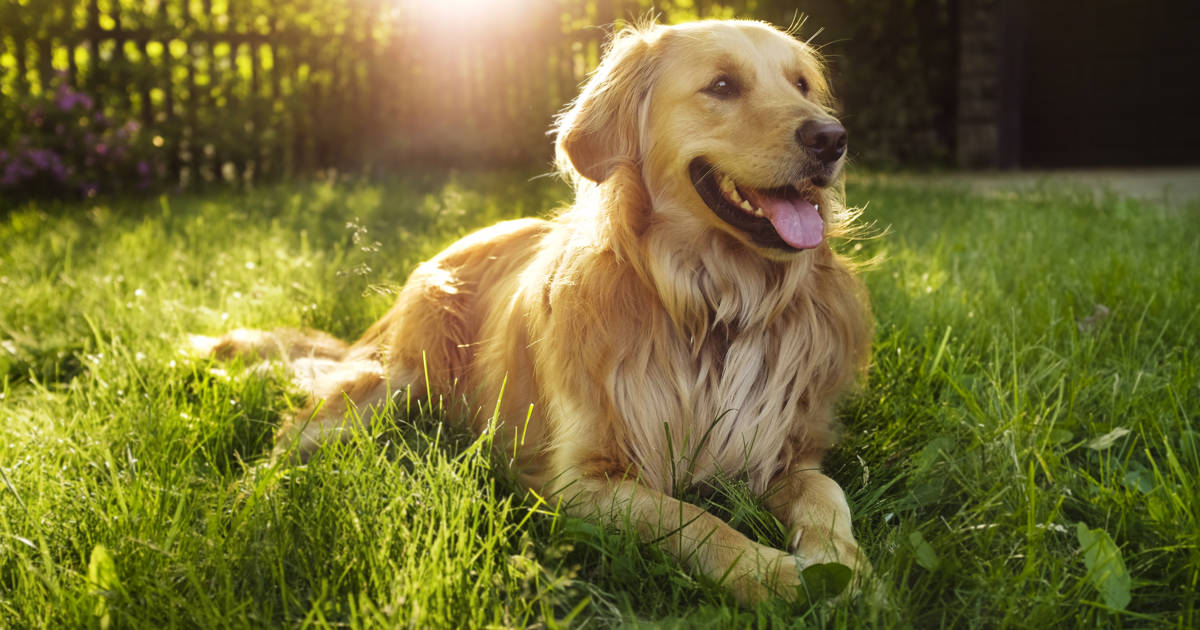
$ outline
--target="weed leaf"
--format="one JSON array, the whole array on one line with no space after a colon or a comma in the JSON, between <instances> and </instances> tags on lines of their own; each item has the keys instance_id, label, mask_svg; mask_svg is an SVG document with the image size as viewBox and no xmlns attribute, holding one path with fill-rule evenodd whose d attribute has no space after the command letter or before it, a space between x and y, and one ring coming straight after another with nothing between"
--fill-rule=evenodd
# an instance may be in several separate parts
<instances>
[{"instance_id":1,"label":"weed leaf","mask_svg":"<svg viewBox=\"0 0 1200 630\"><path fill-rule=\"evenodd\" d=\"M1107 449L1114 445L1117 440L1127 435L1130 431L1122 427L1118 427L1106 434L1092 440L1087 444L1088 448L1099 451Z\"/></svg>"},{"instance_id":2,"label":"weed leaf","mask_svg":"<svg viewBox=\"0 0 1200 630\"><path fill-rule=\"evenodd\" d=\"M1049 432L1049 440L1050 444L1055 445L1066 443L1074 438L1074 434L1070 430L1059 428L1055 428Z\"/></svg>"},{"instance_id":3,"label":"weed leaf","mask_svg":"<svg viewBox=\"0 0 1200 630\"><path fill-rule=\"evenodd\" d=\"M1131 578L1121 557L1120 551L1108 533L1100 529L1090 529L1081 521L1077 526L1077 535L1090 580L1102 595L1107 606L1123 611L1131 600Z\"/></svg>"},{"instance_id":4,"label":"weed leaf","mask_svg":"<svg viewBox=\"0 0 1200 630\"><path fill-rule=\"evenodd\" d=\"M954 450L955 444L952 439L943 436L935 439L925 445L916 457L917 468L918 472L922 472L934 466L939 460L943 458L943 454Z\"/></svg>"},{"instance_id":5,"label":"weed leaf","mask_svg":"<svg viewBox=\"0 0 1200 630\"><path fill-rule=\"evenodd\" d=\"M913 531L909 536L908 540L914 551L916 562L924 568L931 571L937 569L940 565L940 559L932 546L924 539L922 534L918 531Z\"/></svg>"},{"instance_id":6,"label":"weed leaf","mask_svg":"<svg viewBox=\"0 0 1200 630\"><path fill-rule=\"evenodd\" d=\"M814 603L832 598L842 592L850 582L853 572L848 566L837 563L818 563L805 568L801 573L803 581L803 589L809 603Z\"/></svg>"},{"instance_id":7,"label":"weed leaf","mask_svg":"<svg viewBox=\"0 0 1200 630\"><path fill-rule=\"evenodd\" d=\"M88 580L92 588L92 592L97 598L94 614L97 619L101 630L107 630L111 625L111 612L108 608L108 596L120 586L114 561L108 550L102 545L97 544L92 550L88 566Z\"/></svg>"},{"instance_id":8,"label":"weed leaf","mask_svg":"<svg viewBox=\"0 0 1200 630\"><path fill-rule=\"evenodd\" d=\"M1123 481L1126 487L1144 494L1148 494L1154 490L1155 486L1154 480L1151 474L1143 468L1141 466L1128 470L1123 477Z\"/></svg>"}]
</instances>

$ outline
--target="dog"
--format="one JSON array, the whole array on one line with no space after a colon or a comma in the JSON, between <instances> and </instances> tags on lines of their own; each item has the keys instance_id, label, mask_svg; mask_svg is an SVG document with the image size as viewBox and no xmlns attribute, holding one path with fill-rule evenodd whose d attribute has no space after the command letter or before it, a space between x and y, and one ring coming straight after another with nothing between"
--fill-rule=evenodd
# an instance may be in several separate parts
<instances>
[{"instance_id":1,"label":"dog","mask_svg":"<svg viewBox=\"0 0 1200 630\"><path fill-rule=\"evenodd\" d=\"M865 575L871 568L852 535L850 510L841 488L819 468L835 439L834 405L865 373L873 328L866 293L850 262L830 249L830 237L846 234L856 216L842 202L847 133L837 119L823 62L811 46L763 22L704 21L680 25L628 27L614 34L598 67L554 126L557 168L573 183L577 201L551 218L507 221L468 235L412 272L392 309L351 346L319 331L239 331L197 342L217 357L285 358L310 393L310 405L279 429L274 456L305 460L324 444L362 429L359 411L377 410L399 391L418 396L468 392L484 411L469 421L476 432L490 430L525 486L563 501L565 510L662 545L695 572L724 583L744 605L775 597L796 598L804 567L836 561ZM740 475L791 532L789 550L754 543L715 515L675 497L676 488L704 482L718 475Z\"/></svg>"}]
</instances>

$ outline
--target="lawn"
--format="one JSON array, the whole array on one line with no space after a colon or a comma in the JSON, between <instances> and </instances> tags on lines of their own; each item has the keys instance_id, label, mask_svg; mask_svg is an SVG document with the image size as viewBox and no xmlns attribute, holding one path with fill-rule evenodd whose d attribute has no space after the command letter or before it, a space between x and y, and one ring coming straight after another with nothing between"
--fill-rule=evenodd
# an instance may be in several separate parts
<instances>
[{"instance_id":1,"label":"lawn","mask_svg":"<svg viewBox=\"0 0 1200 630\"><path fill-rule=\"evenodd\" d=\"M483 627L487 626L824 627L1196 627L1200 620L1200 297L1200 207L1164 208L1116 198L1043 189L985 196L876 178L851 183L850 200L866 207L876 238L841 245L864 261L878 324L870 381L843 406L844 436L826 467L847 491L861 543L889 592L885 606L854 599L794 609L778 602L740 610L718 586L697 580L656 549L570 518L513 485L486 443L441 423L443 401L405 400L367 437L298 468L266 463L273 430L300 399L280 372L241 365L215 365L180 352L188 333L215 334L234 327L312 326L353 338L384 312L411 267L472 228L515 216L542 213L569 198L561 183L520 173L409 176L385 183L302 183L263 189L76 204L25 203L0 218L0 627ZM700 500L751 535L780 545L779 527L733 479Z\"/></svg>"}]
</instances>

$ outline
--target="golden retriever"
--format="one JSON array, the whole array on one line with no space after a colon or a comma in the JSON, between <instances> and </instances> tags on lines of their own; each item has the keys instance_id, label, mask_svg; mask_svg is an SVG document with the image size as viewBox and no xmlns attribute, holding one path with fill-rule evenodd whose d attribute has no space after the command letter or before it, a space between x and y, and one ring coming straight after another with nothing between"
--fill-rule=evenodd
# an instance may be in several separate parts
<instances>
[{"instance_id":1,"label":"golden retriever","mask_svg":"<svg viewBox=\"0 0 1200 630\"><path fill-rule=\"evenodd\" d=\"M563 499L566 510L663 545L694 571L726 583L739 602L754 603L772 596L796 597L803 567L832 561L869 571L852 534L850 511L840 486L819 471L823 454L832 446L835 402L862 372L868 359L871 321L864 290L848 263L831 250L829 237L844 232L853 215L840 202L847 133L835 117L823 65L813 48L770 26L753 21L708 21L679 25L626 28L614 36L598 69L555 126L558 169L575 184L576 202L552 218L508 221L471 234L413 271L393 308L352 346L317 332L240 330L206 343L215 356L284 356L311 393L311 405L280 429L275 453L300 459L356 427L348 403L367 415L398 391L416 396L466 392L487 412L500 405L495 440L528 488ZM788 552L753 542L714 515L672 496L675 489L720 475L741 475L792 533ZM491 413L469 415L475 431L488 430Z\"/></svg>"}]
</instances>

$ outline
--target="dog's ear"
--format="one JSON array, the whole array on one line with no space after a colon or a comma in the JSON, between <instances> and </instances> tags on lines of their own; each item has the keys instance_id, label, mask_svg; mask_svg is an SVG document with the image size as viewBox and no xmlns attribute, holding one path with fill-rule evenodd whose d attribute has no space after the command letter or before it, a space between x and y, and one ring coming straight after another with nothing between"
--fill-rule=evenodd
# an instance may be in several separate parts
<instances>
[{"instance_id":1,"label":"dog's ear","mask_svg":"<svg viewBox=\"0 0 1200 630\"><path fill-rule=\"evenodd\" d=\"M556 126L556 159L560 169L566 172L572 168L584 177L597 183L605 181L619 164L633 162L639 158L639 151L642 104L646 102L654 73L653 52L657 40L655 28L645 29L630 29L616 34L601 62L569 109L559 116Z\"/></svg>"}]
</instances>

